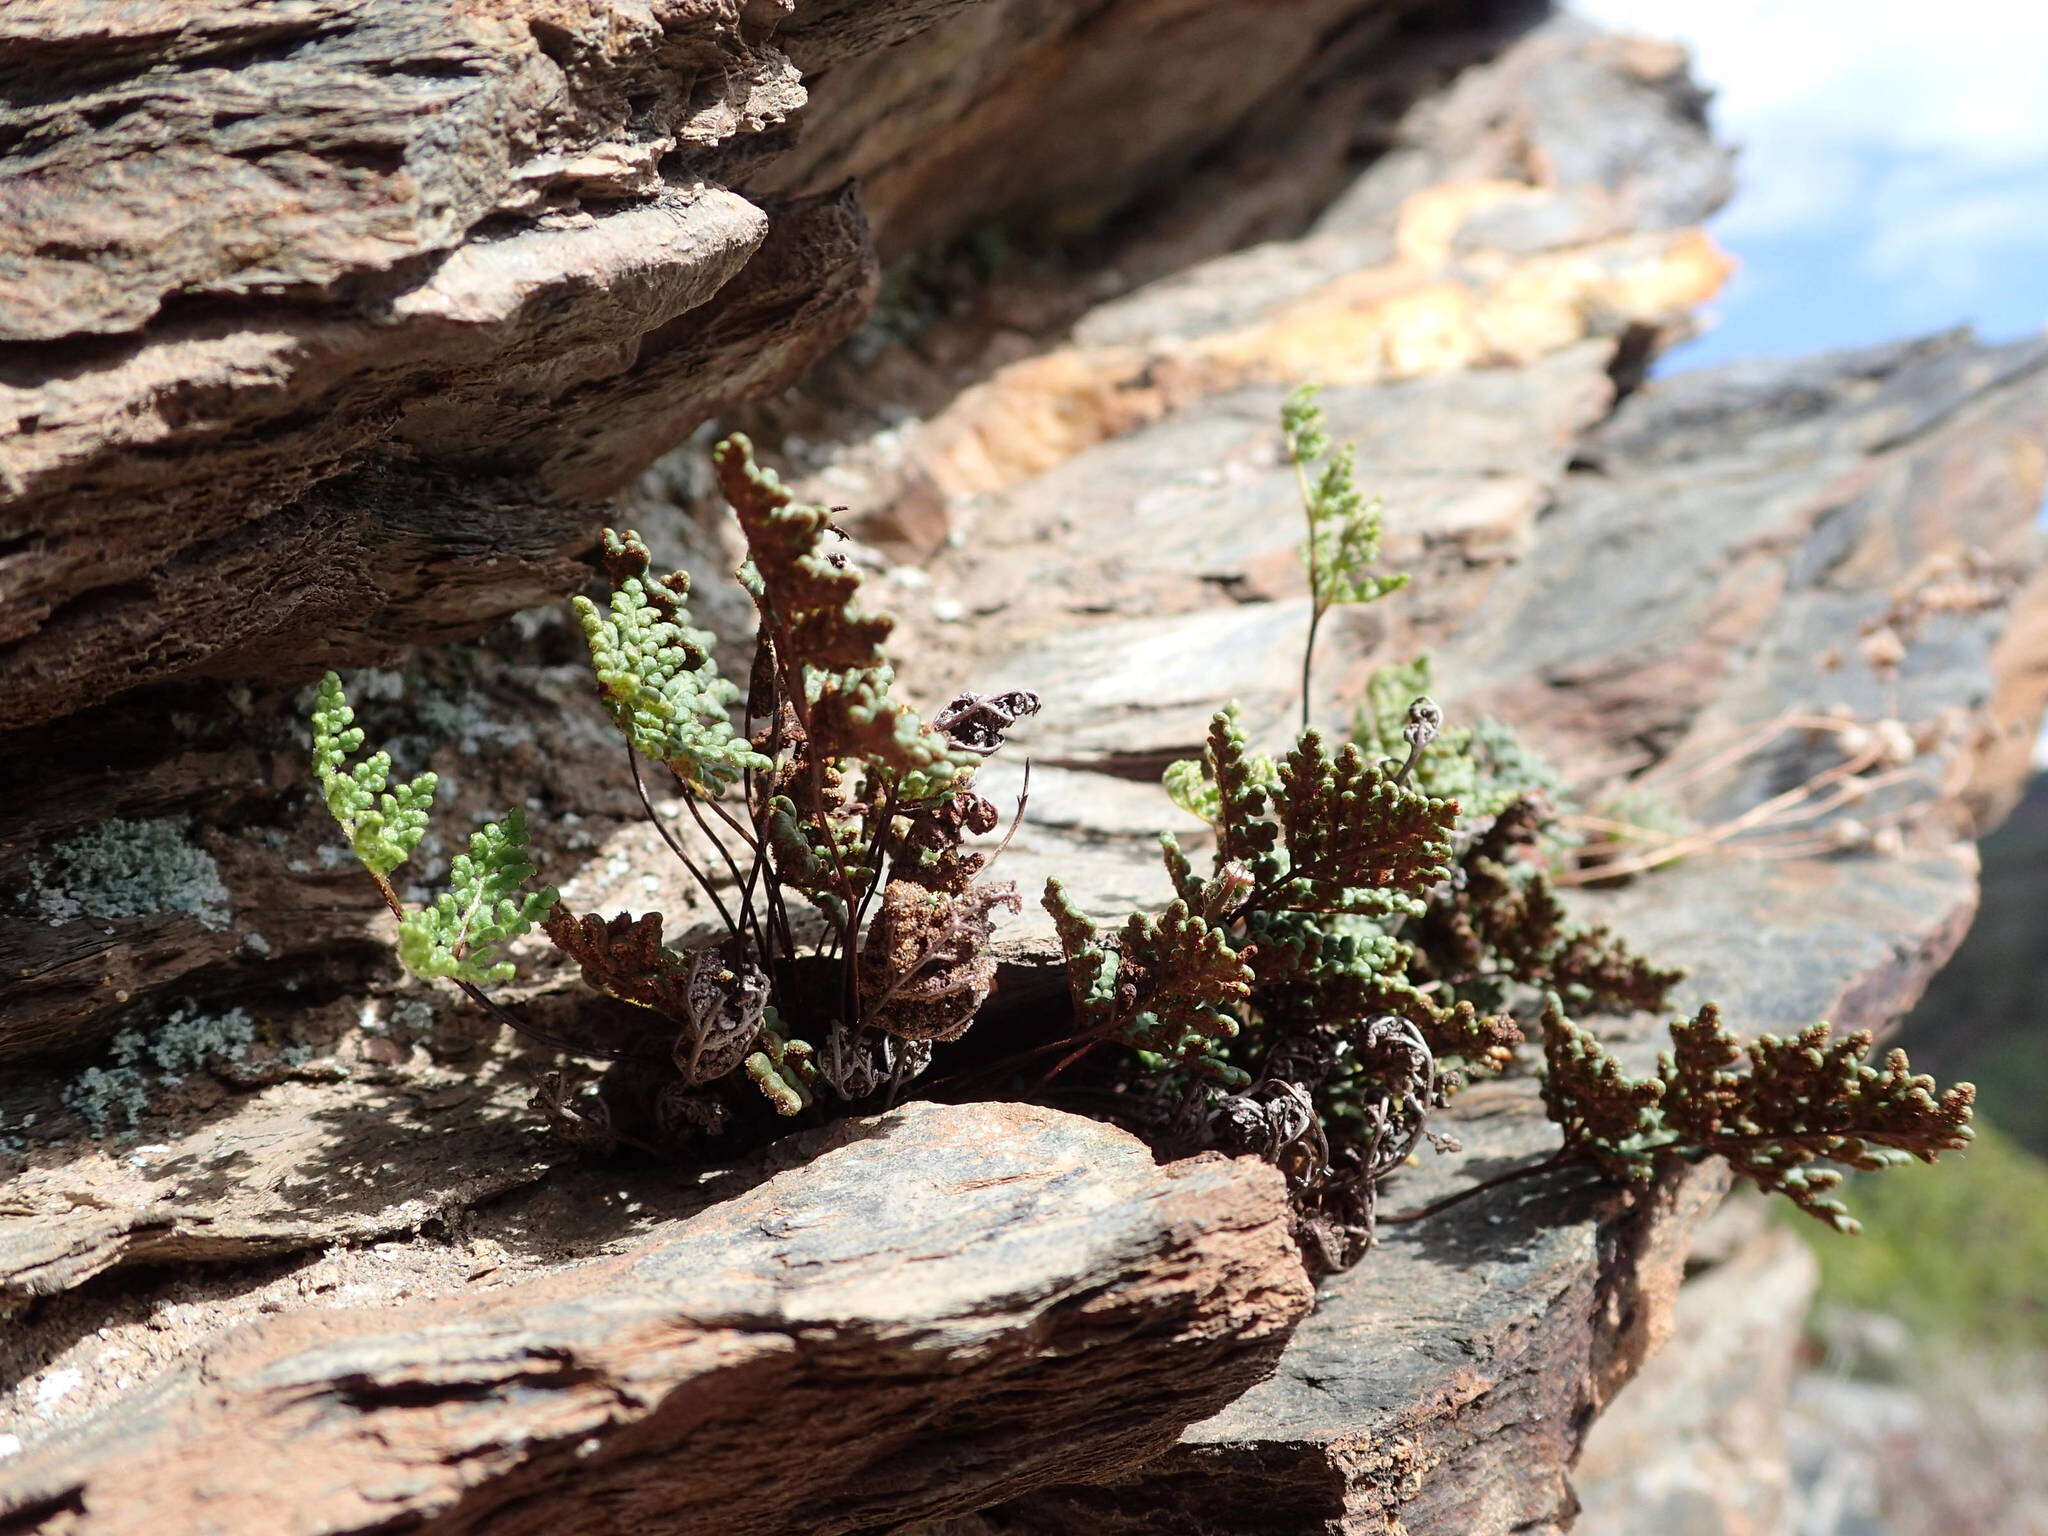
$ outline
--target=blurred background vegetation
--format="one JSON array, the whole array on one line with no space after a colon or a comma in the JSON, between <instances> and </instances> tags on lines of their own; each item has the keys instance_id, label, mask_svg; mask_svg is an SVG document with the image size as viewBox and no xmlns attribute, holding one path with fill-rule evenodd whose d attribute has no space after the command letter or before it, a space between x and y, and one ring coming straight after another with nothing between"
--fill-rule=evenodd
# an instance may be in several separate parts
<instances>
[{"instance_id":1,"label":"blurred background vegetation","mask_svg":"<svg viewBox=\"0 0 2048 1536\"><path fill-rule=\"evenodd\" d=\"M1979 1086L1979 1139L1968 1153L1933 1170L1918 1167L1858 1181L1849 1202L1866 1229L1858 1240L1819 1231L1808 1233L1822 1264L1821 1305L1888 1312L1908 1324L1914 1336L1928 1344L1979 1344L1994 1350L2023 1346L2048 1349L2048 774L2041 774L2008 820L1984 844L1981 908L1966 939L1898 1033L1917 1066L1943 1081L1970 1080Z\"/></svg>"}]
</instances>

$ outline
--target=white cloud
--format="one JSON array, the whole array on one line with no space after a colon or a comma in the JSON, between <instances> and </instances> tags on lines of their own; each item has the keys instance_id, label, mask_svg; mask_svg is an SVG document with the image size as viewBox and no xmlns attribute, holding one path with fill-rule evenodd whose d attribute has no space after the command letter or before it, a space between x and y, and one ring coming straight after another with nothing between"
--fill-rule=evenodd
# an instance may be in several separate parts
<instances>
[{"instance_id":1,"label":"white cloud","mask_svg":"<svg viewBox=\"0 0 2048 1536\"><path fill-rule=\"evenodd\" d=\"M2048 262L2048 221L2043 212L2048 185L2016 191L2008 185L1976 186L1906 173L1889 179L1871 210L1872 231L1863 246L1862 260L1867 271L1889 282L1914 283L1964 300L2012 276L2016 262Z\"/></svg>"},{"instance_id":2,"label":"white cloud","mask_svg":"<svg viewBox=\"0 0 2048 1536\"><path fill-rule=\"evenodd\" d=\"M1611 28L1677 38L1692 49L1696 75L1713 90L1716 132L1743 147L1737 196L1716 228L1735 250L1773 239L1828 240L1865 276L1902 288L1894 309L1922 324L1931 298L1940 297L1958 320L1981 308L1987 291L2011 292L2022 268L2048 266L2048 6L2034 0L1952 0L1933 8L1921 0L1580 0L1575 10Z\"/></svg>"},{"instance_id":3,"label":"white cloud","mask_svg":"<svg viewBox=\"0 0 2048 1536\"><path fill-rule=\"evenodd\" d=\"M1573 8L1611 27L1682 39L1693 49L1698 73L1717 89L1716 115L1722 129L1739 139L1767 128L1775 137L1794 126L1813 142L1883 143L1902 150L1936 150L2002 165L2043 158L2048 148L2048 9L2035 0L1953 0L1934 8L1919 0L1584 0Z\"/></svg>"}]
</instances>

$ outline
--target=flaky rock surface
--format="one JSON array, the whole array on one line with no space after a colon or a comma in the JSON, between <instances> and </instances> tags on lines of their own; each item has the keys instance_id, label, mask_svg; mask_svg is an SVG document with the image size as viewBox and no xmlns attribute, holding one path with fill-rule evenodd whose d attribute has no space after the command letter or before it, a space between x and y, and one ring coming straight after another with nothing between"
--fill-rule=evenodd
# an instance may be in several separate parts
<instances>
[{"instance_id":1,"label":"flaky rock surface","mask_svg":"<svg viewBox=\"0 0 2048 1536\"><path fill-rule=\"evenodd\" d=\"M726 0L309 1L277 6L28 0L0 19L0 43L27 90L5 110L0 176L0 731L63 715L128 687L197 675L284 677L482 624L569 589L607 497L708 416L780 390L856 327L874 297L871 216L897 254L1056 205L1100 219L1192 161L1326 55L1351 61L1421 5L1415 0L1300 0L1282 7L898 0L867 6Z\"/></svg>"},{"instance_id":2,"label":"flaky rock surface","mask_svg":"<svg viewBox=\"0 0 2048 1536\"><path fill-rule=\"evenodd\" d=\"M801 1165L605 1256L546 1277L407 1306L328 1310L250 1324L210 1343L143 1394L115 1404L74 1435L0 1466L0 1505L14 1531L116 1533L455 1531L634 1531L747 1536L868 1530L968 1508L1060 1475L1106 1475L1155 1454L1185 1424L1262 1377L1311 1295L1292 1244L1279 1175L1253 1160L1203 1159L1160 1168L1136 1139L1094 1123L1031 1106L914 1106L808 1137Z\"/></svg>"}]
</instances>

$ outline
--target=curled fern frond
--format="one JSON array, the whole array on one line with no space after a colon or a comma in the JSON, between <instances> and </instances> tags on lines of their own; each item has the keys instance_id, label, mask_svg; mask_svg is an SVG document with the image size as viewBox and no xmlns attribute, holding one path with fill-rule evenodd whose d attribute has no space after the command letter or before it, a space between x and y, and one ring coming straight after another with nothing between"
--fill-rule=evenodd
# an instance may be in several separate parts
<instances>
[{"instance_id":1,"label":"curled fern frond","mask_svg":"<svg viewBox=\"0 0 2048 1536\"><path fill-rule=\"evenodd\" d=\"M814 1103L819 1076L813 1048L803 1039L785 1036L774 1008L769 1008L757 1037L757 1048L744 1059L743 1070L779 1116L795 1116Z\"/></svg>"},{"instance_id":2,"label":"curled fern frond","mask_svg":"<svg viewBox=\"0 0 2048 1536\"><path fill-rule=\"evenodd\" d=\"M706 1084L740 1067L759 1034L768 994L768 978L756 966L732 962L709 947L683 953L662 943L662 916L620 913L607 920L593 914L575 915L558 902L547 912L542 926L557 948L578 965L584 981L594 989L657 1014L675 1028L672 1055L685 1084Z\"/></svg>"},{"instance_id":3,"label":"curled fern frond","mask_svg":"<svg viewBox=\"0 0 2048 1536\"><path fill-rule=\"evenodd\" d=\"M866 1017L872 1027L906 1040L950 1041L964 1034L993 988L997 966L992 948L993 915L999 908L1014 912L1020 907L1014 887L1008 884L976 886L963 891L935 889L908 878L891 879L868 931L858 980Z\"/></svg>"}]
</instances>

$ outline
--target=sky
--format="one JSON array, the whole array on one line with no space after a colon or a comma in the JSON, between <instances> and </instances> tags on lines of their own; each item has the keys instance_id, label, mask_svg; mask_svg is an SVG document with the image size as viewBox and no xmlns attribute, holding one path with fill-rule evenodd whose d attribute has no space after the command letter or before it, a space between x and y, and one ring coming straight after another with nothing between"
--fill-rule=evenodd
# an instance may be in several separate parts
<instances>
[{"instance_id":1,"label":"sky","mask_svg":"<svg viewBox=\"0 0 2048 1536\"><path fill-rule=\"evenodd\" d=\"M1741 147L1736 196L1709 227L1743 265L1715 305L1716 328L1667 357L1663 372L1748 356L1782 355L1870 343L1970 323L1991 340L2017 337L2048 324L2048 0L1627 0L1575 0L1571 8L1612 28L1678 39L1693 49L1695 75L1715 92L1711 116L1719 137Z\"/></svg>"}]
</instances>

